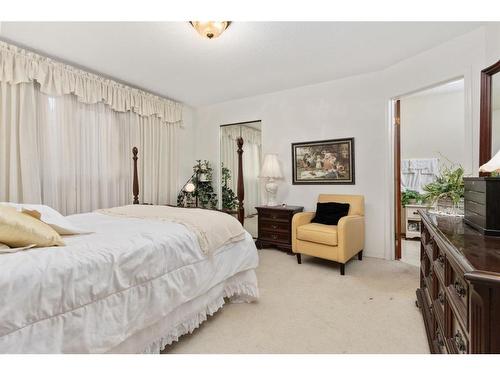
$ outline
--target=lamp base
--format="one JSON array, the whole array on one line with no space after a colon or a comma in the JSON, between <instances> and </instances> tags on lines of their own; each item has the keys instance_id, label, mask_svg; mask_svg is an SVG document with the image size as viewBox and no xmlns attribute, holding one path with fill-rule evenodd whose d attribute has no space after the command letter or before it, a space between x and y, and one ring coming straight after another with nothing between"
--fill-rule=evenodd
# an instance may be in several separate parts
<instances>
[{"instance_id":1,"label":"lamp base","mask_svg":"<svg viewBox=\"0 0 500 375\"><path fill-rule=\"evenodd\" d=\"M275 182L273 178L269 178L269 179L265 186L265 189L268 195L267 207L268 206L277 206L278 204L276 201L276 197L278 188L278 184Z\"/></svg>"}]
</instances>

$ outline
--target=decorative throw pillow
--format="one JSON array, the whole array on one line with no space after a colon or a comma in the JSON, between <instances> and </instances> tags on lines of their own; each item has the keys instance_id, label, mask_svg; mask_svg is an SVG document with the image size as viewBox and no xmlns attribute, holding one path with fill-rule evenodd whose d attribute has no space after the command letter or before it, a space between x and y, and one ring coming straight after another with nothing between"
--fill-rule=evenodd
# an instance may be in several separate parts
<instances>
[{"instance_id":1,"label":"decorative throw pillow","mask_svg":"<svg viewBox=\"0 0 500 375\"><path fill-rule=\"evenodd\" d=\"M40 220L49 225L58 233L61 235L86 234L91 232L76 227L71 224L69 220L54 209L46 205L32 204L21 204L6 202L0 202L0 205L7 205L16 208L18 211L27 213L34 217L38 214Z\"/></svg>"},{"instance_id":2,"label":"decorative throw pillow","mask_svg":"<svg viewBox=\"0 0 500 375\"><path fill-rule=\"evenodd\" d=\"M64 243L59 235L55 230L45 223L26 213L18 212L15 208L2 205L0 205L0 242L12 248L24 247L33 245L37 247L62 246Z\"/></svg>"},{"instance_id":3,"label":"decorative throw pillow","mask_svg":"<svg viewBox=\"0 0 500 375\"><path fill-rule=\"evenodd\" d=\"M316 223L328 225L337 225L339 220L343 217L348 215L349 210L350 206L348 203L340 203L334 202L320 203L318 202L315 216L311 222Z\"/></svg>"}]
</instances>

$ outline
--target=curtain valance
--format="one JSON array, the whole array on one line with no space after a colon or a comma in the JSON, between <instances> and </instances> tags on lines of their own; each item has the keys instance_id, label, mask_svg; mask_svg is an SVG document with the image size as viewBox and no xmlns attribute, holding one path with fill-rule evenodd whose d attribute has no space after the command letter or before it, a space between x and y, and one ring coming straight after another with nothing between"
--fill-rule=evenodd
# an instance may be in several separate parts
<instances>
[{"instance_id":1,"label":"curtain valance","mask_svg":"<svg viewBox=\"0 0 500 375\"><path fill-rule=\"evenodd\" d=\"M132 111L144 117L156 116L166 123L177 123L182 121L182 104L152 94L82 70L53 60L10 44L0 41L0 81L6 82L10 84L17 84L35 81L39 83L41 92L53 96L59 96L69 94L74 94L80 102L91 104L102 102L118 112L125 112Z\"/></svg>"}]
</instances>

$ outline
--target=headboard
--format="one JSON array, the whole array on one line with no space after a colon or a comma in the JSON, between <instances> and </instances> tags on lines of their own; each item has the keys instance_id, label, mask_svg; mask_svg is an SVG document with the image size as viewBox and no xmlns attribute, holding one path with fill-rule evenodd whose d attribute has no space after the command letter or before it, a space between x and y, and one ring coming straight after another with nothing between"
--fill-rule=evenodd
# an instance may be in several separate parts
<instances>
[{"instance_id":1,"label":"headboard","mask_svg":"<svg viewBox=\"0 0 500 375\"><path fill-rule=\"evenodd\" d=\"M243 149L244 141L242 137L240 137L236 140L238 159L237 194L238 206L237 213L238 219L243 226L244 223L245 212L244 207L244 187L243 164ZM138 157L138 150L137 146L132 148L133 172L133 186L132 190L133 194L133 204L139 204L139 192L138 169L137 165Z\"/></svg>"}]
</instances>

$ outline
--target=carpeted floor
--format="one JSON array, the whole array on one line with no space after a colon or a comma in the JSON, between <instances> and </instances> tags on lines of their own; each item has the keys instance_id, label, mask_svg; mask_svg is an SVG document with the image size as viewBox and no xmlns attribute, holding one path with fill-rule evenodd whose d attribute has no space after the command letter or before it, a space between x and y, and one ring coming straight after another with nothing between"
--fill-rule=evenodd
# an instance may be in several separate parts
<instances>
[{"instance_id":1,"label":"carpeted floor","mask_svg":"<svg viewBox=\"0 0 500 375\"><path fill-rule=\"evenodd\" d=\"M339 265L303 255L303 265L296 264L296 258L276 250L267 249L259 251L260 265L257 271L261 299L255 304L228 304L207 321L198 329L167 348L164 353L429 353L422 317L415 303L415 290L418 285L418 268L398 261L388 261L365 257L363 261L353 260L346 265L346 276L339 276Z\"/></svg>"}]
</instances>

